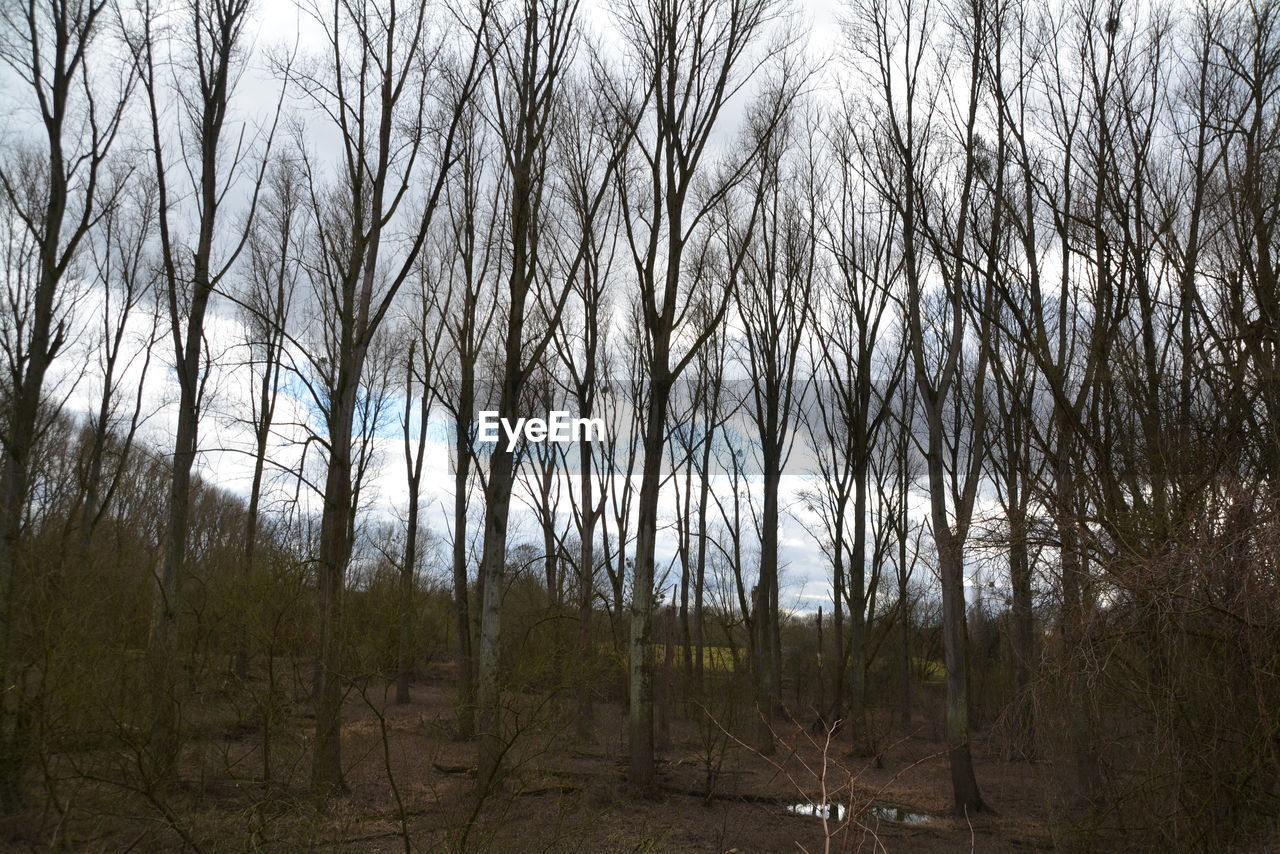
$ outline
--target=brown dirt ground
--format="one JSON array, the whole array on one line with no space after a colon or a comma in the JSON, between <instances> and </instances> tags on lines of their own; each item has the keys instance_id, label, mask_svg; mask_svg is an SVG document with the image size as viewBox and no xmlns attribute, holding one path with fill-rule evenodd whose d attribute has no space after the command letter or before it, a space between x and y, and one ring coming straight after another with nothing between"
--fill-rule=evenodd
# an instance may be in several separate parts
<instances>
[{"instance_id":1,"label":"brown dirt ground","mask_svg":"<svg viewBox=\"0 0 1280 854\"><path fill-rule=\"evenodd\" d=\"M974 745L978 781L993 812L966 821L950 815L948 766L933 725L926 723L882 750L882 763L849 754L847 741L837 735L826 752L827 797L822 796L823 750L820 737L796 726L778 728L778 750L767 759L733 742L726 748L713 802L705 803L705 740L723 732L690 719L673 721L669 743L660 751L659 791L650 798L635 798L626 784L625 718L618 704L597 705L598 734L589 745L573 736L572 708L555 709L530 697L512 707L525 729L509 757L514 768L502 786L475 811L474 744L452 736L452 692L445 675L415 686L412 704L384 707L382 721L369 703L356 696L347 702L343 744L350 792L318 806L305 796L310 719L298 717L274 749L277 774L292 780L267 797L253 780L261 775L257 736L250 727L196 727L187 757L200 773L164 801L174 820L156 820L155 803L133 796L129 806L80 795L95 820L79 819L64 831L71 851L261 851L406 852L406 833L414 851L603 852L1000 852L1050 850L1045 782L1038 766L1004 761L981 736ZM858 817L862 808L873 800L903 805L931 816L927 824L907 825ZM839 822L788 813L787 804L808 801L852 804L853 821ZM0 850L44 850L49 818L43 817L41 834L0 826ZM190 843L185 846L174 825L184 828ZM387 764L397 786L388 783Z\"/></svg>"}]
</instances>

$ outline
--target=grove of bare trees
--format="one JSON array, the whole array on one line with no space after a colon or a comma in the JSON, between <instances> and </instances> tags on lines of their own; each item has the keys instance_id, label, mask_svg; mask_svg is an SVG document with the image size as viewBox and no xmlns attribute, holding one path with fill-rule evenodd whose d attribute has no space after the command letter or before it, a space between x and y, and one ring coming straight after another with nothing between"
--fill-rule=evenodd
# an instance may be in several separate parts
<instances>
[{"instance_id":1,"label":"grove of bare trees","mask_svg":"<svg viewBox=\"0 0 1280 854\"><path fill-rule=\"evenodd\" d=\"M1024 844L1068 850L1259 851L1280 832L1280 9L1264 0L1134 3L1117 0L608 0L11 0L0 5L0 680L0 829L22 850L728 850L976 849ZM559 440L554 413L595 422L599 434Z\"/></svg>"}]
</instances>

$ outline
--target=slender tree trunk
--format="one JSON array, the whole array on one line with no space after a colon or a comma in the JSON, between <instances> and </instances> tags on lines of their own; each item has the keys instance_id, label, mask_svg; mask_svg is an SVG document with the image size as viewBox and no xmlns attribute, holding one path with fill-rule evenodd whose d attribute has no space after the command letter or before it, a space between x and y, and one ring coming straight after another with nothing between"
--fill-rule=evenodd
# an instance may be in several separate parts
<instances>
[{"instance_id":1,"label":"slender tree trunk","mask_svg":"<svg viewBox=\"0 0 1280 854\"><path fill-rule=\"evenodd\" d=\"M153 600L153 622L149 646L152 712L150 742L152 774L164 780L173 776L179 748L179 706L175 676L182 587L185 573L190 520L191 476L196 456L199 407L200 369L204 316L211 290L207 267L213 223L210 219L202 252L198 250L195 278L195 292L187 319L185 342L179 363L180 399L169 499L169 509L163 562Z\"/></svg>"},{"instance_id":2,"label":"slender tree trunk","mask_svg":"<svg viewBox=\"0 0 1280 854\"><path fill-rule=\"evenodd\" d=\"M592 737L594 730L593 687L595 654L592 638L592 614L594 594L594 573L595 561L594 544L596 513L594 498L593 467L593 452L590 443L583 441L580 445L580 467L582 516L578 584L578 643L581 672L577 689L577 724L579 737L585 740ZM590 417L588 407L581 417Z\"/></svg>"},{"instance_id":3,"label":"slender tree trunk","mask_svg":"<svg viewBox=\"0 0 1280 854\"><path fill-rule=\"evenodd\" d=\"M256 558L257 542L260 523L260 503L270 425L270 416L264 414L265 422L256 430L254 467L246 513L243 573L247 581L253 577ZM246 626L242 623L238 636L233 673L241 680L247 678L250 653ZM271 406L269 380L264 380L260 404L266 407ZM268 363L267 372L271 377L272 365ZM265 408L259 411L265 413L269 410Z\"/></svg>"},{"instance_id":4,"label":"slender tree trunk","mask_svg":"<svg viewBox=\"0 0 1280 854\"><path fill-rule=\"evenodd\" d=\"M938 539L938 554L942 579L944 654L947 690L946 703L946 725L950 771L955 809L959 815L969 815L985 808L974 775L969 733L968 641L966 625L963 580L963 554L949 531L939 531L935 518L935 535Z\"/></svg>"},{"instance_id":5,"label":"slender tree trunk","mask_svg":"<svg viewBox=\"0 0 1280 854\"><path fill-rule=\"evenodd\" d=\"M563 593L558 560L559 544L555 529L555 503L552 496L552 480L554 476L554 461L544 460L538 464L543 468L541 473L539 498L541 503L540 509L546 585L550 604L557 607L563 605Z\"/></svg>"},{"instance_id":6,"label":"slender tree trunk","mask_svg":"<svg viewBox=\"0 0 1280 854\"><path fill-rule=\"evenodd\" d=\"M711 428L709 422L707 426L708 434L704 440L700 475L698 509L698 523L699 527L696 566L696 575L694 593L694 641L696 648L696 683L699 696L705 698L705 624L704 607L708 536L708 511L710 487L709 470L712 446Z\"/></svg>"},{"instance_id":7,"label":"slender tree trunk","mask_svg":"<svg viewBox=\"0 0 1280 854\"><path fill-rule=\"evenodd\" d=\"M470 436L471 424L471 412L474 406L473 373L465 364L462 371L462 391L455 421L454 530L452 549L452 567L454 618L457 643L455 653L458 666L458 726L460 737L470 739L475 731L475 683L473 666L472 635L467 565L468 509L470 469L472 460Z\"/></svg>"},{"instance_id":8,"label":"slender tree trunk","mask_svg":"<svg viewBox=\"0 0 1280 854\"><path fill-rule=\"evenodd\" d=\"M675 646L676 614L674 605L669 605L662 610L662 630L663 660L661 676L657 686L655 706L656 726L655 746L665 750L671 747L671 719L673 715L673 672L675 668Z\"/></svg>"},{"instance_id":9,"label":"slender tree trunk","mask_svg":"<svg viewBox=\"0 0 1280 854\"><path fill-rule=\"evenodd\" d=\"M695 416L691 414L687 438L681 441L681 449L684 454L684 479L683 493L678 489L676 494L677 514L677 554L681 570L679 592L679 641L686 688L692 684L693 670L693 638L690 623L690 596L694 570L693 565L692 527L693 499L692 477L695 464L693 453L692 433ZM693 411L696 412L697 398L696 393Z\"/></svg>"},{"instance_id":10,"label":"slender tree trunk","mask_svg":"<svg viewBox=\"0 0 1280 854\"><path fill-rule=\"evenodd\" d=\"M652 627L654 595L654 573L658 504L670 382L665 372L668 355L668 343L660 331L654 336L652 365L657 369L650 378L649 399L644 427L642 477L638 503L637 541L630 616L629 783L637 792L648 795L655 789L654 756L653 682L654 663Z\"/></svg>"},{"instance_id":11,"label":"slender tree trunk","mask_svg":"<svg viewBox=\"0 0 1280 854\"><path fill-rule=\"evenodd\" d=\"M255 430L255 455L246 518L244 554L244 573L248 580L254 575L260 520L260 503L268 446L276 401L280 368L281 330L272 330L269 334L262 385L259 390L259 421ZM247 677L250 654L247 628L242 621L238 639L234 670L237 677L243 680ZM286 297L283 286L278 290L276 305L277 322L283 317Z\"/></svg>"},{"instance_id":12,"label":"slender tree trunk","mask_svg":"<svg viewBox=\"0 0 1280 854\"><path fill-rule=\"evenodd\" d=\"M1013 627L1016 703L1014 742L1014 754L1020 758L1031 759L1035 753L1035 732L1034 699L1031 695L1032 666L1035 658L1035 639L1030 560L1027 539L1027 522L1023 513L1017 512L1010 519L1010 547L1009 566L1012 596L1011 613Z\"/></svg>"},{"instance_id":13,"label":"slender tree trunk","mask_svg":"<svg viewBox=\"0 0 1280 854\"><path fill-rule=\"evenodd\" d=\"M413 663L412 659L414 618L416 611L416 569L418 557L419 500L420 476L411 476L409 480L408 513L406 539L400 575L400 610L397 672L395 704L407 704L411 701L410 686Z\"/></svg>"},{"instance_id":14,"label":"slender tree trunk","mask_svg":"<svg viewBox=\"0 0 1280 854\"><path fill-rule=\"evenodd\" d=\"M500 439L491 457L486 494L484 549L481 565L483 580L480 622L480 646L478 651L477 708L477 733L479 737L478 778L482 791L489 791L494 785L507 745L502 723L499 683L501 617L506 581L506 541L510 502L514 479L513 454L506 450L506 443ZM516 418L516 397L509 393L512 383L505 384L499 410L501 418Z\"/></svg>"},{"instance_id":15,"label":"slender tree trunk","mask_svg":"<svg viewBox=\"0 0 1280 854\"><path fill-rule=\"evenodd\" d=\"M1059 628L1067 667L1067 695L1070 699L1068 714L1078 799L1087 804L1093 804L1098 793L1099 771L1091 712L1091 691L1086 674L1084 594L1085 589L1083 557L1075 512L1075 485L1072 470L1073 459L1070 427L1061 416L1059 422L1059 441L1055 459L1056 513L1059 538L1063 601Z\"/></svg>"},{"instance_id":16,"label":"slender tree trunk","mask_svg":"<svg viewBox=\"0 0 1280 854\"><path fill-rule=\"evenodd\" d=\"M899 667L900 692L899 699L901 721L905 725L909 725L912 719L912 692L910 632L911 611L909 599L906 557L906 521L904 508L901 521L901 534L899 539L897 583L898 588L900 648Z\"/></svg>"},{"instance_id":17,"label":"slender tree trunk","mask_svg":"<svg viewBox=\"0 0 1280 854\"><path fill-rule=\"evenodd\" d=\"M356 378L362 373L363 353L356 353L352 360L355 364L345 365L339 375L329 430L330 452L321 521L319 556L320 626L318 669L316 691L316 723L312 778L313 789L322 795L344 790L341 741L343 601L346 571L351 552L350 519L353 504L351 451L356 400Z\"/></svg>"},{"instance_id":18,"label":"slender tree trunk","mask_svg":"<svg viewBox=\"0 0 1280 854\"><path fill-rule=\"evenodd\" d=\"M835 658L834 663L835 675L833 687L833 697L830 711L831 723L844 717L845 699L845 674L848 658L848 651L846 646L844 622L844 605L848 592L844 557L843 536L843 513L844 501L842 497L835 512L834 536L831 550L833 593L832 633L834 637L834 646Z\"/></svg>"},{"instance_id":19,"label":"slender tree trunk","mask_svg":"<svg viewBox=\"0 0 1280 854\"><path fill-rule=\"evenodd\" d=\"M756 703L757 727L756 748L765 755L771 755L775 749L773 725L779 702L779 664L776 650L780 643L777 601L778 593L778 504L779 475L778 450L771 436L766 441L763 457L764 471L762 497L759 586L759 602L755 624L757 633L757 652Z\"/></svg>"},{"instance_id":20,"label":"slender tree trunk","mask_svg":"<svg viewBox=\"0 0 1280 854\"><path fill-rule=\"evenodd\" d=\"M21 559L21 538L30 488L30 459L34 448L38 414L38 402L49 360L44 355L47 350L47 333L41 336L38 325L33 332L33 344L20 393L15 394L9 436L4 448L3 484L0 488L0 598L0 676L9 681L13 639L13 621L16 593L25 579ZM22 787L23 775L28 763L30 720L24 693L16 690L0 695L0 809L10 815L21 808L24 802ZM36 341L38 337L45 337L44 345Z\"/></svg>"},{"instance_id":21,"label":"slender tree trunk","mask_svg":"<svg viewBox=\"0 0 1280 854\"><path fill-rule=\"evenodd\" d=\"M865 429L860 429L861 438L855 447L859 458L855 464L853 541L849 570L850 598L850 651L851 667L849 696L850 704L849 712L850 734L854 750L860 754L867 754L872 751L867 729L865 698L866 658L866 535L868 471L868 459L869 449L865 447Z\"/></svg>"}]
</instances>

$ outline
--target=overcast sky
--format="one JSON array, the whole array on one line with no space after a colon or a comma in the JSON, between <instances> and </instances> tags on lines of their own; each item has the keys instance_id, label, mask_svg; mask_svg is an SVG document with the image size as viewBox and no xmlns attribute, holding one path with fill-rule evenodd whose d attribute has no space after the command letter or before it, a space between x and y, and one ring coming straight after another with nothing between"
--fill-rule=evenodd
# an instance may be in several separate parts
<instances>
[{"instance_id":1,"label":"overcast sky","mask_svg":"<svg viewBox=\"0 0 1280 854\"><path fill-rule=\"evenodd\" d=\"M218 303L209 322L209 350L219 356L202 425L199 470L204 478L237 492L247 492L252 470L252 437L244 421L251 409L248 376L245 369L244 330L229 304ZM798 492L814 486L802 441L782 483L780 551L783 604L810 612L831 599L828 563L806 526L817 522L799 508ZM297 49L304 52L317 42L315 25L289 0L263 0L257 11L254 59L239 82L233 105L252 126L274 109L280 84L263 59L267 54ZM402 518L408 493L397 415L404 401L395 401L389 422L377 441L380 465L364 495L371 517ZM445 540L451 539L452 479L449 442L441 413L430 435L423 498L424 523ZM79 308L78 318L84 325L76 356L70 354L59 363L60 389L73 410L88 411L97 392L92 333L101 304L100 295L90 292ZM170 450L176 422L177 383L171 365L171 348L167 337L161 341L147 379L148 421L141 435L158 449ZM836 49L840 39L837 3L825 0L797 5L798 18L807 29L808 51L817 66ZM304 435L301 429L280 426L270 455L284 466L297 463ZM665 490L658 544L660 572L674 559L673 500L669 489ZM300 424L308 418L309 402L291 395L287 386L277 414L280 425ZM511 523L513 546L524 540L541 543L541 535L527 509L518 508ZM583 8L595 37L607 43L608 4L593 3ZM734 137L740 103L721 120L721 143ZM270 494L276 501L291 499L295 485L280 478ZM145 317L136 317L133 332L137 349L151 328ZM143 360L135 359L125 380L126 387L135 380ZM573 526L566 498L561 515L562 529ZM315 495L302 494L308 507L317 508ZM308 142L323 147L323 136L308 135ZM830 84L830 76L818 78L819 89ZM672 581L678 581L679 569L674 567ZM725 479L714 482L723 491ZM518 500L527 493L517 488Z\"/></svg>"}]
</instances>

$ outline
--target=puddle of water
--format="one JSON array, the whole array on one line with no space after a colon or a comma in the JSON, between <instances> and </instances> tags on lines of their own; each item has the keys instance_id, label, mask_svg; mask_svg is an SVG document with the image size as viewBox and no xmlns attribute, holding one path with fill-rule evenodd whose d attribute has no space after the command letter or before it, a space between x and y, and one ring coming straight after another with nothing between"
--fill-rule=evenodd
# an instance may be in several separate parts
<instances>
[{"instance_id":1,"label":"puddle of water","mask_svg":"<svg viewBox=\"0 0 1280 854\"><path fill-rule=\"evenodd\" d=\"M866 810L865 818L907 824L922 824L927 822L931 819L929 815L913 811L905 806L887 803L874 803Z\"/></svg>"},{"instance_id":2,"label":"puddle of water","mask_svg":"<svg viewBox=\"0 0 1280 854\"><path fill-rule=\"evenodd\" d=\"M847 810L845 804L827 804L797 803L788 806L787 811L792 814L816 817L822 819L833 819L837 821L843 821Z\"/></svg>"},{"instance_id":3,"label":"puddle of water","mask_svg":"<svg viewBox=\"0 0 1280 854\"><path fill-rule=\"evenodd\" d=\"M907 824L922 824L932 820L930 815L914 811L907 807L895 804L882 802L873 802L862 815L864 820L875 820ZM787 812L794 814L838 821L844 821L848 808L843 804L817 804L805 802L788 805Z\"/></svg>"}]
</instances>

